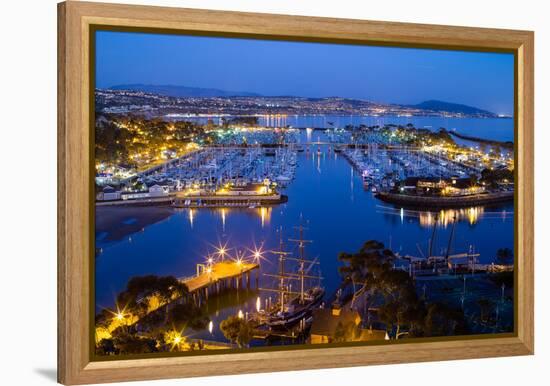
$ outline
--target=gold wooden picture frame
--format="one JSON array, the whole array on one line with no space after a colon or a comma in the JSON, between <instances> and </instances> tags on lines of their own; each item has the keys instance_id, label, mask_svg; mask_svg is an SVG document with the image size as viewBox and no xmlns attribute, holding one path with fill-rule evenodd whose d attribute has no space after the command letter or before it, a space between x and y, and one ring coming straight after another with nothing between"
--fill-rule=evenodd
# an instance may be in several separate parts
<instances>
[{"instance_id":1,"label":"gold wooden picture frame","mask_svg":"<svg viewBox=\"0 0 550 386\"><path fill-rule=\"evenodd\" d=\"M527 355L534 353L534 33L525 31L293 16L66 1L58 5L58 382L65 384L77 384L250 373L458 359ZM93 272L94 209L93 118L90 108L94 95L91 79L93 52L91 34L94 28L110 26L118 30L161 31L168 33L367 45L464 50L513 53L515 57L515 270L515 333L489 337L470 336L370 344L344 344L279 350L249 350L211 355L195 355L97 360L94 356L93 326L94 322Z\"/></svg>"}]
</instances>

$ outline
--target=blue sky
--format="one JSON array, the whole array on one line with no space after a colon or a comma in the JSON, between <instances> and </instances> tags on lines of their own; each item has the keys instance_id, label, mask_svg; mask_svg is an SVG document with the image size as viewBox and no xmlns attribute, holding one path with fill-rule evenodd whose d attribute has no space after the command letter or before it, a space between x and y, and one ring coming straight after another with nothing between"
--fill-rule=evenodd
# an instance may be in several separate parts
<instances>
[{"instance_id":1,"label":"blue sky","mask_svg":"<svg viewBox=\"0 0 550 386\"><path fill-rule=\"evenodd\" d=\"M98 31L96 37L96 86L106 88L114 85L136 83L214 88L235 91L247 91L269 96L286 95L313 97L339 96L388 103L414 104L425 100L434 99L470 105L503 114L513 114L514 88L514 59L512 54L435 50L259 40Z\"/></svg>"}]
</instances>

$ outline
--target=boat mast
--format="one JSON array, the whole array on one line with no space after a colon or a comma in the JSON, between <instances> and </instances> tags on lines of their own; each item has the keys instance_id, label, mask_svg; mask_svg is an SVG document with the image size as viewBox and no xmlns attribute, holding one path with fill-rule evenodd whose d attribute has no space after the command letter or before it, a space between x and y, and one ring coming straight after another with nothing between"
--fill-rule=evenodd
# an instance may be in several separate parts
<instances>
[{"instance_id":1,"label":"boat mast","mask_svg":"<svg viewBox=\"0 0 550 386\"><path fill-rule=\"evenodd\" d=\"M286 292L285 285L285 262L286 256L290 253L284 251L284 246L282 232L282 226L279 230L280 236L279 251L274 251L273 253L279 256L279 267L280 271L278 277L279 275L279 301L281 309L281 312L284 312L284 308L285 290Z\"/></svg>"},{"instance_id":2,"label":"boat mast","mask_svg":"<svg viewBox=\"0 0 550 386\"><path fill-rule=\"evenodd\" d=\"M299 249L299 265L300 287L300 303L304 303L304 298L305 290L304 292L305 280L305 243L313 241L311 240L304 240L303 236L303 232L305 228L301 223L298 227L294 227L299 231L299 239L288 239L291 241L298 243Z\"/></svg>"},{"instance_id":3,"label":"boat mast","mask_svg":"<svg viewBox=\"0 0 550 386\"><path fill-rule=\"evenodd\" d=\"M432 231L432 236L430 239L428 255L428 258L431 258L433 249L434 241L436 233L436 229L438 220L438 214L435 215L433 230Z\"/></svg>"},{"instance_id":4,"label":"boat mast","mask_svg":"<svg viewBox=\"0 0 550 386\"><path fill-rule=\"evenodd\" d=\"M446 253L445 258L445 262L448 267L450 251L452 244L452 242L454 235L456 223L456 216L453 216L453 224L450 235L449 239Z\"/></svg>"}]
</instances>

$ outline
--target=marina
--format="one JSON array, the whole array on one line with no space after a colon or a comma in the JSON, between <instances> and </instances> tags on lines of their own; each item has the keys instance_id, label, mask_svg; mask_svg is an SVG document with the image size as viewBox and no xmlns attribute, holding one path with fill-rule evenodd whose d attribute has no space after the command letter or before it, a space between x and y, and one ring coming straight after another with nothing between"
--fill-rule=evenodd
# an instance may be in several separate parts
<instances>
[{"instance_id":1,"label":"marina","mask_svg":"<svg viewBox=\"0 0 550 386\"><path fill-rule=\"evenodd\" d=\"M97 257L97 272L107 286L98 282L98 304L112 304L112 293L119 291L132 276L148 273L163 275L176 275L181 278L200 277L201 283L211 283L203 269L198 277L197 272L188 270L198 264L208 265L207 256L212 256L216 249L204 241L207 234L218 240L217 245L235 245L230 254L252 255L250 245L262 245L264 251L279 251L281 231L285 240L292 238L293 230L301 218L305 219L308 238L314 241L308 245L310 259L317 261L323 277L322 283L325 293L322 301L316 305L332 312L332 303L341 285L337 255L344 250L356 250L367 237L381 240L392 250L402 256L413 256L422 260L421 250L426 257L434 223L438 230L439 240L432 243L433 255L445 256L450 231L454 227L453 250L468 251L473 247L477 256L474 269L475 278L494 269L496 249L509 246L505 240L497 246L488 235L497 232L506 232L513 228L513 206L505 202L489 208L464 209L435 212L386 207L365 187L363 177L343 152L334 152L329 140L320 132L315 140L327 144L307 146L307 133L302 131L303 152L295 151L296 163L292 180L284 187L277 185L277 192L288 197L288 201L269 207L264 204L235 206L229 205L174 208L174 214L165 220L149 227L129 240L103 245L103 253ZM221 322L232 315L238 315L256 326L250 345L281 344L276 342L301 342L308 338L309 330L321 331L320 327L313 324L313 316L297 318L304 321L284 328L268 328L265 321L270 309L279 307L280 263L276 254L263 253L265 257L254 270L248 290L246 274L239 285L239 301L227 307L216 305L226 291L217 292L214 279L208 290L208 300L203 289L200 304L207 308L212 328L198 331L183 332L194 340L227 342L220 328ZM440 281L441 275L421 276L420 265L414 270L419 293L423 293L423 284L431 277ZM299 269L294 274L292 290L286 286L287 296L299 296ZM399 156L391 158L392 151L377 149L376 157L387 165ZM114 262L127 265L126 275L112 275ZM194 257L181 259L181 250L192 250ZM185 200L185 190L174 192L173 198ZM341 306L345 311L343 315L350 315L350 303L344 301ZM295 257L299 257L299 248L284 249ZM429 168L430 162L421 157L417 164ZM166 239L151 250L151 240ZM379 332L364 333L364 339L379 336ZM354 220L364 224L361 229L351 226ZM147 252L159 257L153 261L146 257ZM338 206L323 205L332 200L337 200ZM408 273L409 267L403 259L402 268ZM235 290L235 279L226 290ZM255 155L260 149L246 149ZM339 317L326 315L327 321ZM336 228L328 220L339 222ZM202 189L209 189L206 180ZM336 246L333 242L334 238L340 240ZM470 303L471 313L476 307ZM495 289L495 298L501 291ZM209 150L221 154L219 149ZM205 160L209 157L204 155L199 158Z\"/></svg>"},{"instance_id":2,"label":"marina","mask_svg":"<svg viewBox=\"0 0 550 386\"><path fill-rule=\"evenodd\" d=\"M513 54L390 47L261 39L105 31L98 29L95 44L94 110L95 209L92 214L96 230L92 266L95 312L95 354L101 356L240 349L275 346L363 343L515 332L516 257L515 166L515 61Z\"/></svg>"}]
</instances>

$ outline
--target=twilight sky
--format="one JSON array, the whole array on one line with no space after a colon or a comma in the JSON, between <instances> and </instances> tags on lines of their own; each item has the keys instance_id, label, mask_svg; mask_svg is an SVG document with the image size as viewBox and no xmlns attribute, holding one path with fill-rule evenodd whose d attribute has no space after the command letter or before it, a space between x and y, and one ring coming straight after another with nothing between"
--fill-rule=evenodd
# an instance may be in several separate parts
<instances>
[{"instance_id":1,"label":"twilight sky","mask_svg":"<svg viewBox=\"0 0 550 386\"><path fill-rule=\"evenodd\" d=\"M253 92L267 96L288 95L312 97L341 96L386 103L413 104L432 99L465 104L489 110L498 114L513 114L514 88L514 59L512 54L488 53L310 43L135 33L98 31L96 38L96 87L103 88L123 84L178 85Z\"/></svg>"}]
</instances>

